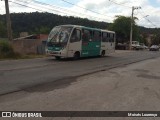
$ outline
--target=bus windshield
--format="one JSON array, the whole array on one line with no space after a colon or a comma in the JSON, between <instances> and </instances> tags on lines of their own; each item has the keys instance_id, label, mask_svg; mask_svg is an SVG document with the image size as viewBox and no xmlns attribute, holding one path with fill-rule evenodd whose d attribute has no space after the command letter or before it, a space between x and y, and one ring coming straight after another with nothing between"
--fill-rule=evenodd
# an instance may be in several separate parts
<instances>
[{"instance_id":1,"label":"bus windshield","mask_svg":"<svg viewBox=\"0 0 160 120\"><path fill-rule=\"evenodd\" d=\"M72 29L73 27L62 26L58 26L58 27L53 28L49 35L48 40L48 42L55 43L67 43L68 40Z\"/></svg>"}]
</instances>

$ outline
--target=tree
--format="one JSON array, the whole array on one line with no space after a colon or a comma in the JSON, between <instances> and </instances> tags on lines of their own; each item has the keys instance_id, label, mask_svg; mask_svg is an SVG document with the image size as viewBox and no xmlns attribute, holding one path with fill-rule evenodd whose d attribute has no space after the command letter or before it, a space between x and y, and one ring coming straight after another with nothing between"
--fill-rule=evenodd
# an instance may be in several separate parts
<instances>
[{"instance_id":1,"label":"tree","mask_svg":"<svg viewBox=\"0 0 160 120\"><path fill-rule=\"evenodd\" d=\"M3 22L1 20L0 22L0 38L8 37L7 36L7 31L5 26Z\"/></svg>"},{"instance_id":2,"label":"tree","mask_svg":"<svg viewBox=\"0 0 160 120\"><path fill-rule=\"evenodd\" d=\"M158 45L160 44L160 33L158 33L154 35L151 40L151 44Z\"/></svg>"},{"instance_id":3,"label":"tree","mask_svg":"<svg viewBox=\"0 0 160 120\"><path fill-rule=\"evenodd\" d=\"M104 29L108 28L108 23L104 22L99 22L97 21L80 18L68 16L62 16L54 14L48 13L44 13L34 12L32 13L11 13L12 28L14 36L14 38L17 37L19 37L19 33L22 32L29 32L29 34L44 33L45 33L49 34L50 30L54 27L58 25L70 24L77 25L81 25L89 27ZM0 19L5 20L5 15L0 15Z\"/></svg>"},{"instance_id":4,"label":"tree","mask_svg":"<svg viewBox=\"0 0 160 120\"><path fill-rule=\"evenodd\" d=\"M48 34L49 33L51 29L49 29L49 28L45 26L42 26L38 29L37 27L35 30L36 33L39 34Z\"/></svg>"},{"instance_id":5,"label":"tree","mask_svg":"<svg viewBox=\"0 0 160 120\"><path fill-rule=\"evenodd\" d=\"M145 45L149 46L149 41L147 39L149 36L150 35L146 33L142 33L141 37L141 41L140 42L145 44Z\"/></svg>"},{"instance_id":6,"label":"tree","mask_svg":"<svg viewBox=\"0 0 160 120\"><path fill-rule=\"evenodd\" d=\"M117 40L117 42L124 43L128 43L129 41L130 35L131 23L131 19L130 17L120 16L116 16L116 18L113 23L114 24L111 24L109 28L114 31L116 32ZM133 40L138 40L139 36L138 32L139 32L138 28L135 24L135 19L137 18L134 18L133 25Z\"/></svg>"}]
</instances>

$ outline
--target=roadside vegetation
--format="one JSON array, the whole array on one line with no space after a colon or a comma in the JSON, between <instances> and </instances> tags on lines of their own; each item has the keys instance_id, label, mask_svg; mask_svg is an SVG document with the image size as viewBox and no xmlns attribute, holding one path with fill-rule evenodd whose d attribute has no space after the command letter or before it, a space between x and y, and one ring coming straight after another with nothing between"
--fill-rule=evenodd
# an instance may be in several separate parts
<instances>
[{"instance_id":1,"label":"roadside vegetation","mask_svg":"<svg viewBox=\"0 0 160 120\"><path fill-rule=\"evenodd\" d=\"M40 58L45 57L45 55L36 55L34 54L22 55L18 53L14 52L14 50L11 44L12 43L10 43L6 40L0 40L0 60L13 59L25 59Z\"/></svg>"},{"instance_id":2,"label":"roadside vegetation","mask_svg":"<svg viewBox=\"0 0 160 120\"><path fill-rule=\"evenodd\" d=\"M146 28L140 27L136 24L137 18L134 18L133 23L133 41L138 41L139 43L143 43L145 45L149 46L153 44L155 45L159 45L160 43L160 29L156 28L152 29L154 28ZM120 16L116 16L116 18L113 22L113 24L110 24L109 29L115 31L116 33L116 43L129 44L130 36L131 23L131 19L130 17ZM151 38L151 41L148 41L148 38Z\"/></svg>"},{"instance_id":3,"label":"roadside vegetation","mask_svg":"<svg viewBox=\"0 0 160 120\"><path fill-rule=\"evenodd\" d=\"M153 35L151 39L152 40L154 45L160 45L160 30L157 30L156 34Z\"/></svg>"},{"instance_id":4,"label":"roadside vegetation","mask_svg":"<svg viewBox=\"0 0 160 120\"><path fill-rule=\"evenodd\" d=\"M6 58L7 59L12 58L16 58L20 57L20 55L14 52L13 48L9 42L5 40L0 40L0 59L5 59Z\"/></svg>"},{"instance_id":5,"label":"roadside vegetation","mask_svg":"<svg viewBox=\"0 0 160 120\"><path fill-rule=\"evenodd\" d=\"M114 23L110 25L109 29L110 29L116 32L116 40L117 38L116 42L119 43L128 43L130 38L131 21L131 18L130 17L120 16L116 16L116 19L112 22ZM137 19L135 18L133 22L133 40L138 40L140 37L140 32L138 26L137 27L135 20Z\"/></svg>"}]
</instances>

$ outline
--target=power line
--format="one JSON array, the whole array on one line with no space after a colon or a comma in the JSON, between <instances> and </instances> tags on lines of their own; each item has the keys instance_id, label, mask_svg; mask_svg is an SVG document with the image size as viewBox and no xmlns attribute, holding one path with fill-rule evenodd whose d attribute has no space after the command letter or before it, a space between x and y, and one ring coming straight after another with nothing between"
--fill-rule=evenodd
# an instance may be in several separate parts
<instances>
[{"instance_id":1,"label":"power line","mask_svg":"<svg viewBox=\"0 0 160 120\"><path fill-rule=\"evenodd\" d=\"M39 4L44 5L45 5L58 8L59 9L73 13L77 14L77 12L72 11L67 9L62 8L58 6L56 6L49 4L41 2L35 0L31 0ZM91 16L86 14L78 13L79 15L80 14L84 16L86 16L86 15L91 17L100 19L101 18ZM78 15L78 17L79 17L79 16Z\"/></svg>"},{"instance_id":2,"label":"power line","mask_svg":"<svg viewBox=\"0 0 160 120\"><path fill-rule=\"evenodd\" d=\"M97 14L102 15L109 17L110 17L114 18L112 16L108 16L104 14L91 10L80 6L73 3L69 2L65 0L60 0L71 5L73 5L85 10L92 12Z\"/></svg>"},{"instance_id":3,"label":"power line","mask_svg":"<svg viewBox=\"0 0 160 120\"><path fill-rule=\"evenodd\" d=\"M58 12L58 13L63 13L63 14L66 14L66 11L64 12L64 11L60 11L61 9L60 10L54 9L53 8L49 8L45 6L49 4L45 4L45 3L43 4L41 3L42 6L34 5L32 4L32 6L39 7L42 8L43 7L45 9L49 10L49 11L52 10L52 11ZM30 3L30 2L27 1L23 1L23 0L16 0L22 3L27 2ZM34 0L30 0L30 1L35 3ZM37 1L36 2L38 2L38 4L40 4L40 2ZM55 6L52 6L52 7L55 7ZM48 12L44 10L43 11ZM27 7L27 6L26 6ZM42 11L42 10L41 11Z\"/></svg>"},{"instance_id":4,"label":"power line","mask_svg":"<svg viewBox=\"0 0 160 120\"><path fill-rule=\"evenodd\" d=\"M155 24L145 17L143 18L145 19L151 24L155 27L157 27ZM141 9L141 11L144 12L142 13L146 15L144 11ZM141 12L139 13L143 16Z\"/></svg>"},{"instance_id":5,"label":"power line","mask_svg":"<svg viewBox=\"0 0 160 120\"><path fill-rule=\"evenodd\" d=\"M123 5L126 3L118 3L112 0L108 0L111 2L117 5L129 8L133 8L130 6Z\"/></svg>"},{"instance_id":6,"label":"power line","mask_svg":"<svg viewBox=\"0 0 160 120\"><path fill-rule=\"evenodd\" d=\"M34 7L31 7L32 6L25 5L17 2L10 1L10 2L20 5L21 6L27 7L32 9L34 9L42 12L49 12L45 10L39 9ZM47 8L48 10L52 10L53 11L54 10L55 12L59 12L59 13L67 14L64 12L58 10L55 10L55 9L50 9L50 8ZM22 2L21 0L20 2ZM38 6L38 7L40 7ZM33 5L32 5L33 6ZM35 6L35 5L34 5ZM37 7L37 6L36 7ZM43 7L44 7L44 6ZM46 9L46 8L45 8Z\"/></svg>"},{"instance_id":7,"label":"power line","mask_svg":"<svg viewBox=\"0 0 160 120\"><path fill-rule=\"evenodd\" d=\"M56 7L56 8L65 10L65 11L68 11L77 14L77 12L71 11L67 9L61 8L62 7L54 6L55 5L47 4L47 3L40 2L35 0L31 0L39 4L41 4L41 5L47 5L47 6ZM88 16L93 18L102 19L102 18L96 17L95 16L94 17L90 15L87 15L87 14L78 13L79 14L83 15L83 16ZM93 11L92 12L106 16L106 15ZM74 5L74 4L67 1L66 2L70 3L70 4ZM111 17L111 16L107 16L107 17ZM83 9L85 9L84 7ZM87 10L89 10L88 8ZM108 21L107 19L106 20ZM79 6L80 7L80 6ZM82 7L81 8L82 8ZM91 11L91 10L90 10ZM78 16L79 17L79 16ZM104 18L103 18L104 19Z\"/></svg>"},{"instance_id":8,"label":"power line","mask_svg":"<svg viewBox=\"0 0 160 120\"><path fill-rule=\"evenodd\" d=\"M19 1L19 2L9 1L15 4L21 5L20 6L28 7L32 9L34 9L42 12L47 12L44 10L33 7L27 5L21 4L28 1L23 1L22 0L20 1L20 0L16 0ZM59 13L63 13L63 14L70 14L70 13L68 13L68 12L66 13L66 11L69 11L69 10L65 10L65 12L62 11L56 10L52 8L52 9L51 8L45 8L45 9L51 10ZM92 18L102 19L97 17L94 17L89 15L83 14L82 13L76 13L76 12L74 12L75 13L74 15L73 15L73 12L71 16L77 16L80 17L79 14L83 15L88 16ZM34 3L36 2L36 3L39 3L40 4L43 5L43 8L44 8L44 6L48 5L47 6L52 6L52 7L55 7L56 6L50 5L50 4L43 3L35 0L32 0L32 2L34 1ZM58 8L62 10L60 7L57 6L57 8ZM78 15L75 15L75 14L78 14ZM33 3L32 6L33 6ZM37 4L36 7L37 7ZM20 2L22 2L20 3ZM29 3L29 2L28 3ZM25 4L26 4L26 3ZM34 5L35 6L35 5ZM39 6L38 6L39 7ZM42 7L41 8L42 8ZM64 9L63 9L64 10Z\"/></svg>"},{"instance_id":9,"label":"power line","mask_svg":"<svg viewBox=\"0 0 160 120\"><path fill-rule=\"evenodd\" d=\"M30 8L36 10L43 12L45 12L45 11L35 8L25 5L23 5L23 4L11 1L8 1L18 5Z\"/></svg>"}]
</instances>

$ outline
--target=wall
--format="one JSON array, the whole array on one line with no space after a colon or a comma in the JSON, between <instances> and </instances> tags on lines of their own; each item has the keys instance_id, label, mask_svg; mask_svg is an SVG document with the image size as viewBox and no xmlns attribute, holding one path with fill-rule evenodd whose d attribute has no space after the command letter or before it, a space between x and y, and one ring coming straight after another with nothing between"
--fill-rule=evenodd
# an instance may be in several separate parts
<instances>
[{"instance_id":1,"label":"wall","mask_svg":"<svg viewBox=\"0 0 160 120\"><path fill-rule=\"evenodd\" d=\"M17 38L13 40L13 43L14 51L19 53L22 54L45 54L45 43L46 45L45 41L47 40L48 36L47 34L39 34L35 35L31 35L24 37Z\"/></svg>"},{"instance_id":2,"label":"wall","mask_svg":"<svg viewBox=\"0 0 160 120\"><path fill-rule=\"evenodd\" d=\"M13 45L14 51L19 53L22 54L42 54L45 52L37 52L40 50L36 50L39 48L40 49L39 47L44 47L43 43L42 45L42 40L38 39L19 39L17 40L13 40Z\"/></svg>"}]
</instances>

